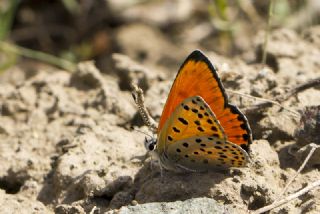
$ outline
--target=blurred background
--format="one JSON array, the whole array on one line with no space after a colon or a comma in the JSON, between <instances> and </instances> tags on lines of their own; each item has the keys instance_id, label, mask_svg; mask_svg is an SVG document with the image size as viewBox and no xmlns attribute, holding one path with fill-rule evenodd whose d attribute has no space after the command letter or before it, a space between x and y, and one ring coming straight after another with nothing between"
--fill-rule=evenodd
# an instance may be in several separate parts
<instances>
[{"instance_id":1,"label":"blurred background","mask_svg":"<svg viewBox=\"0 0 320 214\"><path fill-rule=\"evenodd\" d=\"M214 198L240 210L257 209L279 198L277 194L294 174L307 149L297 155L297 161L288 151L296 141L299 149L304 148L306 144L318 140L320 122L313 118L320 118L319 80L320 62L320 0L136 0L0 0L0 206L9 209L19 208L23 213L51 213L46 210L54 210L58 213L93 213L96 205L100 210L117 209L125 205L158 201L165 202L205 197ZM235 170L230 179L220 175L207 174L184 177L172 175L161 177L157 170L153 170L153 164L142 164L140 157L146 154L143 146L145 127L132 98L130 84L135 81L145 92L145 103L153 118L159 119L173 79L183 61L195 49L201 49L219 69L219 75L227 91L231 102L244 111L251 125L253 136L256 141L252 146L256 168L245 173ZM320 213L320 204L311 200L320 198L320 191L313 191L291 204L291 208L273 213ZM296 178L295 188L299 189L319 178L319 170L307 170ZM311 110L306 111L305 122L299 124L296 113L306 107ZM317 86L301 87L310 80L317 80ZM320 154L315 154L314 165L319 165ZM279 101L280 105L272 105L265 99ZM199 201L195 201L195 209L199 210ZM299 125L298 134L292 133ZM91 63L86 60L92 60L99 70ZM298 94L297 85L301 90Z\"/></svg>"},{"instance_id":2,"label":"blurred background","mask_svg":"<svg viewBox=\"0 0 320 214\"><path fill-rule=\"evenodd\" d=\"M93 59L102 72L113 73L110 63L111 53L117 52L125 54L141 63L148 64L156 64L169 67L184 58L187 50L199 49L208 50L230 57L237 56L249 63L258 61L253 49L257 34L268 29L268 25L271 31L276 28L289 28L301 33L307 28L320 23L320 0L281 0L257 1L239 0L235 1L217 0L107 0L0 0L0 71L2 72L18 63L26 68L32 68L40 64L51 64L67 70L74 70L73 64L80 61ZM260 39L265 39L262 33ZM55 55L58 59L50 57Z\"/></svg>"}]
</instances>

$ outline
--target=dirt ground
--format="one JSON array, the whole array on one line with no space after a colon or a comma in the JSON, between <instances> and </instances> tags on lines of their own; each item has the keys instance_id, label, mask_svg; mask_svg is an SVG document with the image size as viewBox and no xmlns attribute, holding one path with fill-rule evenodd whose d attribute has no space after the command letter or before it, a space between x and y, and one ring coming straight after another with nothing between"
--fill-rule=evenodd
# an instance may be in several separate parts
<instances>
[{"instance_id":1,"label":"dirt ground","mask_svg":"<svg viewBox=\"0 0 320 214\"><path fill-rule=\"evenodd\" d=\"M267 67L259 64L264 36L263 30L258 32L238 56L230 57L206 47L206 42L199 46L199 39L190 37L194 42L185 39L181 44L172 42L165 33L149 23L133 22L118 27L111 37L119 51L113 50L109 55L109 61L103 63L102 58L97 59L99 70L92 61L81 62L74 73L39 63L24 61L5 71L0 77L0 197L1 213L169 213L175 211L182 213L192 210L211 210L203 200L212 200L225 213L247 213L267 205L278 199L289 179L294 175L309 151L306 145L313 142L319 144L320 110L307 114L305 107L320 106L319 84L280 100L282 107L275 105L260 105L262 101L248 96L261 97L272 100L288 94L290 90L313 79L319 78L320 62L320 26L309 27L301 33L283 28L273 30L269 36ZM193 173L181 174L165 171L161 177L159 166L149 159L141 161L146 152L143 143L146 135L138 131L150 133L143 124L131 95L130 82L138 83L145 93L145 103L153 118L159 119L171 85L180 65L188 54L199 47L218 68L220 76L232 103L236 104L247 115L253 134L254 141L250 148L251 164L245 168L232 169L226 172ZM320 213L320 189L315 189L285 205L275 209L269 213ZM320 151L316 151L306 167L293 183L286 194L290 194L319 179ZM129 14L138 20L144 18L137 9L121 14L123 20ZM145 18L151 23L161 25L167 21L155 15L154 20ZM178 14L175 20L186 20L189 14ZM170 202L180 203L173 206ZM300 114L305 115L301 121Z\"/></svg>"}]
</instances>

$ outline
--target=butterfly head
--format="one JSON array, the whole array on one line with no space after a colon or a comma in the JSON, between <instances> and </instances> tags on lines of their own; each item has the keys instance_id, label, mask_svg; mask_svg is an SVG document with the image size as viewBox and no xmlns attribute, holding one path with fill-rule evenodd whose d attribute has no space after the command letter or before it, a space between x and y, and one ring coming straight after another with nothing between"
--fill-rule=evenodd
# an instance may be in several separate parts
<instances>
[{"instance_id":1,"label":"butterfly head","mask_svg":"<svg viewBox=\"0 0 320 214\"><path fill-rule=\"evenodd\" d=\"M152 138L148 139L149 138L145 137L144 145L146 149L146 150L150 152L155 150L156 148L157 143L157 139L156 138Z\"/></svg>"}]
</instances>

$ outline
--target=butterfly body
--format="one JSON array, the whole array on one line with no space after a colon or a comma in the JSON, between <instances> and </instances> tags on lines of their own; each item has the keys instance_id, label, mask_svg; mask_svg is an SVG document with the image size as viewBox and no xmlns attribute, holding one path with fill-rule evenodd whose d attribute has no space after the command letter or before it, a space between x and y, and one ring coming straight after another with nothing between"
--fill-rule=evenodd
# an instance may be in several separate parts
<instances>
[{"instance_id":1,"label":"butterfly body","mask_svg":"<svg viewBox=\"0 0 320 214\"><path fill-rule=\"evenodd\" d=\"M228 103L228 99L216 70L206 56L201 52L197 50L189 55L181 67L171 89L159 123L157 143L154 152L163 167L169 170L178 171L207 171L213 169L225 169L231 167L242 167L246 165L248 161L248 147L251 142L251 131L247 120L237 107Z\"/></svg>"}]
</instances>

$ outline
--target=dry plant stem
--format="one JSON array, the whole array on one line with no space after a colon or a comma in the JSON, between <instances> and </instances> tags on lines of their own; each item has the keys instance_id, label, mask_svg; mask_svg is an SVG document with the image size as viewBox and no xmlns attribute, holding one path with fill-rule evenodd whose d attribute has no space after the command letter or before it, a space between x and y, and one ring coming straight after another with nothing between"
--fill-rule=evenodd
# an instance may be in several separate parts
<instances>
[{"instance_id":1,"label":"dry plant stem","mask_svg":"<svg viewBox=\"0 0 320 214\"><path fill-rule=\"evenodd\" d=\"M296 173L289 181L286 185L282 192L280 193L279 197L274 201L278 201L282 195L284 195L290 185L300 173L304 168L307 163L317 148L320 148L320 146L313 143L309 144L309 146L311 149L309 153L300 167Z\"/></svg>"},{"instance_id":2,"label":"dry plant stem","mask_svg":"<svg viewBox=\"0 0 320 214\"><path fill-rule=\"evenodd\" d=\"M246 94L241 93L236 91L231 90L227 90L228 92L239 95L245 97L251 98L253 99L262 101L267 102L271 104L277 105L278 106L288 111L289 112L290 112L294 115L298 117L300 117L300 114L299 113L295 111L285 107L278 102L271 100L263 98L253 96Z\"/></svg>"},{"instance_id":3,"label":"dry plant stem","mask_svg":"<svg viewBox=\"0 0 320 214\"><path fill-rule=\"evenodd\" d=\"M136 104L138 107L139 112L144 122L153 133L156 133L157 129L157 124L151 116L144 105L144 98L142 89L137 86L133 84L132 83L133 92L132 90L132 95Z\"/></svg>"},{"instance_id":4,"label":"dry plant stem","mask_svg":"<svg viewBox=\"0 0 320 214\"><path fill-rule=\"evenodd\" d=\"M300 92L313 87L320 86L320 78L315 78L317 79L313 79L299 85L293 88L287 92L285 94L276 96L274 99L276 102L280 102L280 103L299 93ZM270 102L270 100L268 100L263 102L262 102L252 106L244 109L244 112L255 112L266 108L271 107L274 101Z\"/></svg>"},{"instance_id":5,"label":"dry plant stem","mask_svg":"<svg viewBox=\"0 0 320 214\"><path fill-rule=\"evenodd\" d=\"M311 190L316 188L320 186L320 179L310 184L304 188L297 192L288 196L285 198L281 200L276 201L270 205L266 206L252 212L252 214L259 214L264 213L282 205L287 203L292 200L295 199Z\"/></svg>"}]
</instances>

